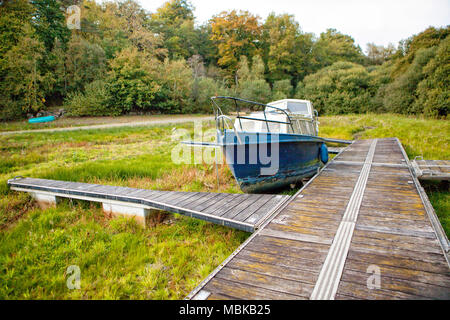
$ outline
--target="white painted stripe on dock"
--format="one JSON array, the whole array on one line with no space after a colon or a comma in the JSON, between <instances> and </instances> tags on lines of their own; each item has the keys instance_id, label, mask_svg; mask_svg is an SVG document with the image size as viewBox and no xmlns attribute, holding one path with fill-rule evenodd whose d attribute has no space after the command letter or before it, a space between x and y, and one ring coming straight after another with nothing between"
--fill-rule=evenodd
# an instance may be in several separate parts
<instances>
[{"instance_id":1,"label":"white painted stripe on dock","mask_svg":"<svg viewBox=\"0 0 450 320\"><path fill-rule=\"evenodd\" d=\"M347 256L360 207L363 198L369 175L375 151L377 140L375 139L371 144L356 184L345 211L341 222L329 250L310 298L312 300L334 300L342 274Z\"/></svg>"},{"instance_id":2,"label":"white painted stripe on dock","mask_svg":"<svg viewBox=\"0 0 450 320\"><path fill-rule=\"evenodd\" d=\"M199 291L192 299L193 300L206 300L211 294L211 293L205 290L203 290Z\"/></svg>"}]
</instances>

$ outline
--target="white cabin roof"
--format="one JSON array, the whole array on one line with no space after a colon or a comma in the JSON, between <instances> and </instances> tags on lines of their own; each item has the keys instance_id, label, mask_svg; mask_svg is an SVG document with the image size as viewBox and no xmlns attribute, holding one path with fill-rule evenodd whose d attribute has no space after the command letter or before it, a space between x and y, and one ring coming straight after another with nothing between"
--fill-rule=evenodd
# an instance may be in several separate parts
<instances>
[{"instance_id":1,"label":"white cabin roof","mask_svg":"<svg viewBox=\"0 0 450 320\"><path fill-rule=\"evenodd\" d=\"M293 99L281 99L283 100L274 101L267 104L267 105L276 107L287 111L290 113L294 113L301 114L307 116L313 116L313 110L311 102L309 100ZM271 108L267 108L266 106L266 111L275 111Z\"/></svg>"}]
</instances>

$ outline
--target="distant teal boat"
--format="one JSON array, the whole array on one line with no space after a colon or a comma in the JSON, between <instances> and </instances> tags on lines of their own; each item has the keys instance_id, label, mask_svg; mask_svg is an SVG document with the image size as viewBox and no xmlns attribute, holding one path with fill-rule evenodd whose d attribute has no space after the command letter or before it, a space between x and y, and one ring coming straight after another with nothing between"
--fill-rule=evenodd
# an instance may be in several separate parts
<instances>
[{"instance_id":1,"label":"distant teal boat","mask_svg":"<svg viewBox=\"0 0 450 320\"><path fill-rule=\"evenodd\" d=\"M39 123L50 122L55 120L55 117L53 116L45 116L47 117L42 117L32 118L27 121L30 123Z\"/></svg>"}]
</instances>

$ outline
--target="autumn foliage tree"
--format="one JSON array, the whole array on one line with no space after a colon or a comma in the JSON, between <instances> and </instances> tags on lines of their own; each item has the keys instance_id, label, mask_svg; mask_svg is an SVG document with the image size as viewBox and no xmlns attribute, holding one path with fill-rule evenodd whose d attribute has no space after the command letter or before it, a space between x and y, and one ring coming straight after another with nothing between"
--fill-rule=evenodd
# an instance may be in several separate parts
<instances>
[{"instance_id":1,"label":"autumn foliage tree","mask_svg":"<svg viewBox=\"0 0 450 320\"><path fill-rule=\"evenodd\" d=\"M290 79L296 83L306 75L311 72L310 62L311 58L310 53L313 43L313 38L312 34L303 33L292 15L285 14L277 16L272 12L267 18L263 26L263 41L268 70L268 79L272 82L277 80Z\"/></svg>"},{"instance_id":2,"label":"autumn foliage tree","mask_svg":"<svg viewBox=\"0 0 450 320\"><path fill-rule=\"evenodd\" d=\"M212 34L211 38L218 48L218 65L226 69L229 76L235 76L239 60L241 56L247 56L252 57L259 52L259 44L262 28L259 21L259 17L253 15L247 11L241 11L237 12L234 10L230 12L224 12L214 17L211 21Z\"/></svg>"},{"instance_id":3,"label":"autumn foliage tree","mask_svg":"<svg viewBox=\"0 0 450 320\"><path fill-rule=\"evenodd\" d=\"M0 0L0 120L14 120L44 110L64 107L68 114L80 116L99 115L118 115L132 112L169 113L210 112L209 97L215 95L233 95L266 103L273 100L296 97L311 100L324 113L373 112L392 112L440 117L447 117L449 102L449 41L450 27L430 28L399 43L398 47L367 44L366 55L351 36L330 28L318 36L303 31L293 15L271 13L264 20L248 11L223 11L201 25L195 20L193 4L188 0L169 0L153 12L146 11L136 0L111 1L83 0ZM68 29L65 19L70 15L65 9L76 4L80 14L79 29Z\"/></svg>"}]
</instances>

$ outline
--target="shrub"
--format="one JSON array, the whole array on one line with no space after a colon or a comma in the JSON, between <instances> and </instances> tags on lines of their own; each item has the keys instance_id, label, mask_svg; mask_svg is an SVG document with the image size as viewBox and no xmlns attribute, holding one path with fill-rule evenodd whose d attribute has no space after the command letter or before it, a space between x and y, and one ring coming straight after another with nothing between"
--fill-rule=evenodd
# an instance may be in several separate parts
<instances>
[{"instance_id":1,"label":"shrub","mask_svg":"<svg viewBox=\"0 0 450 320\"><path fill-rule=\"evenodd\" d=\"M320 113L333 114L356 113L367 111L370 100L369 84L370 80L370 76L367 70L362 66L358 64L349 62L337 62L332 65L322 69L316 73L308 76L297 86L296 97L302 99L308 99L312 101L315 107Z\"/></svg>"},{"instance_id":2,"label":"shrub","mask_svg":"<svg viewBox=\"0 0 450 320\"><path fill-rule=\"evenodd\" d=\"M423 71L425 78L418 84L416 92L417 98L414 103L413 109L423 113L428 116L436 117L443 116L447 116L450 103L450 93L448 88L450 87L450 37L448 37L438 46L435 57L424 67Z\"/></svg>"},{"instance_id":3,"label":"shrub","mask_svg":"<svg viewBox=\"0 0 450 320\"><path fill-rule=\"evenodd\" d=\"M123 113L135 110L140 110L155 111L154 102L156 95L160 89L160 85L156 83L155 78L158 72L159 62L152 57L140 52L135 48L131 49L124 49L115 57L111 63L111 69L108 87L110 95L107 104L109 108L120 110Z\"/></svg>"},{"instance_id":4,"label":"shrub","mask_svg":"<svg viewBox=\"0 0 450 320\"><path fill-rule=\"evenodd\" d=\"M121 112L120 108L112 108L107 106L107 103L110 97L106 82L98 80L86 85L85 93L79 92L69 94L65 104L68 115L75 116L92 116L115 115L119 115Z\"/></svg>"},{"instance_id":5,"label":"shrub","mask_svg":"<svg viewBox=\"0 0 450 320\"><path fill-rule=\"evenodd\" d=\"M194 104L193 107L193 112L198 112L211 113L212 109L210 99L213 96L224 96L228 95L228 91L226 87L219 82L211 78L201 77L194 82L193 98L192 99Z\"/></svg>"},{"instance_id":6,"label":"shrub","mask_svg":"<svg viewBox=\"0 0 450 320\"><path fill-rule=\"evenodd\" d=\"M292 96L293 88L293 87L290 80L288 79L284 79L286 80L279 80L274 82L272 91L273 95L272 99L274 100L278 100L290 98Z\"/></svg>"},{"instance_id":7,"label":"shrub","mask_svg":"<svg viewBox=\"0 0 450 320\"><path fill-rule=\"evenodd\" d=\"M159 88L155 95L154 108L163 113L187 113L192 112L192 106L191 94L193 83L193 76L192 69L189 67L184 59L176 60L171 60L167 59L159 67L159 71L155 75L155 80L158 84Z\"/></svg>"},{"instance_id":8,"label":"shrub","mask_svg":"<svg viewBox=\"0 0 450 320\"><path fill-rule=\"evenodd\" d=\"M263 103L269 102L271 95L271 90L270 86L266 81L262 79L252 80L243 81L240 87L240 96L241 98Z\"/></svg>"},{"instance_id":9,"label":"shrub","mask_svg":"<svg viewBox=\"0 0 450 320\"><path fill-rule=\"evenodd\" d=\"M423 80L425 76L423 70L424 66L435 56L436 47L432 47L425 49L420 49L416 52L415 57L404 73L399 76L391 83L387 86L384 98L384 104L387 110L391 112L404 114L419 113L422 111L414 102L416 98L416 90L419 82Z\"/></svg>"}]
</instances>

